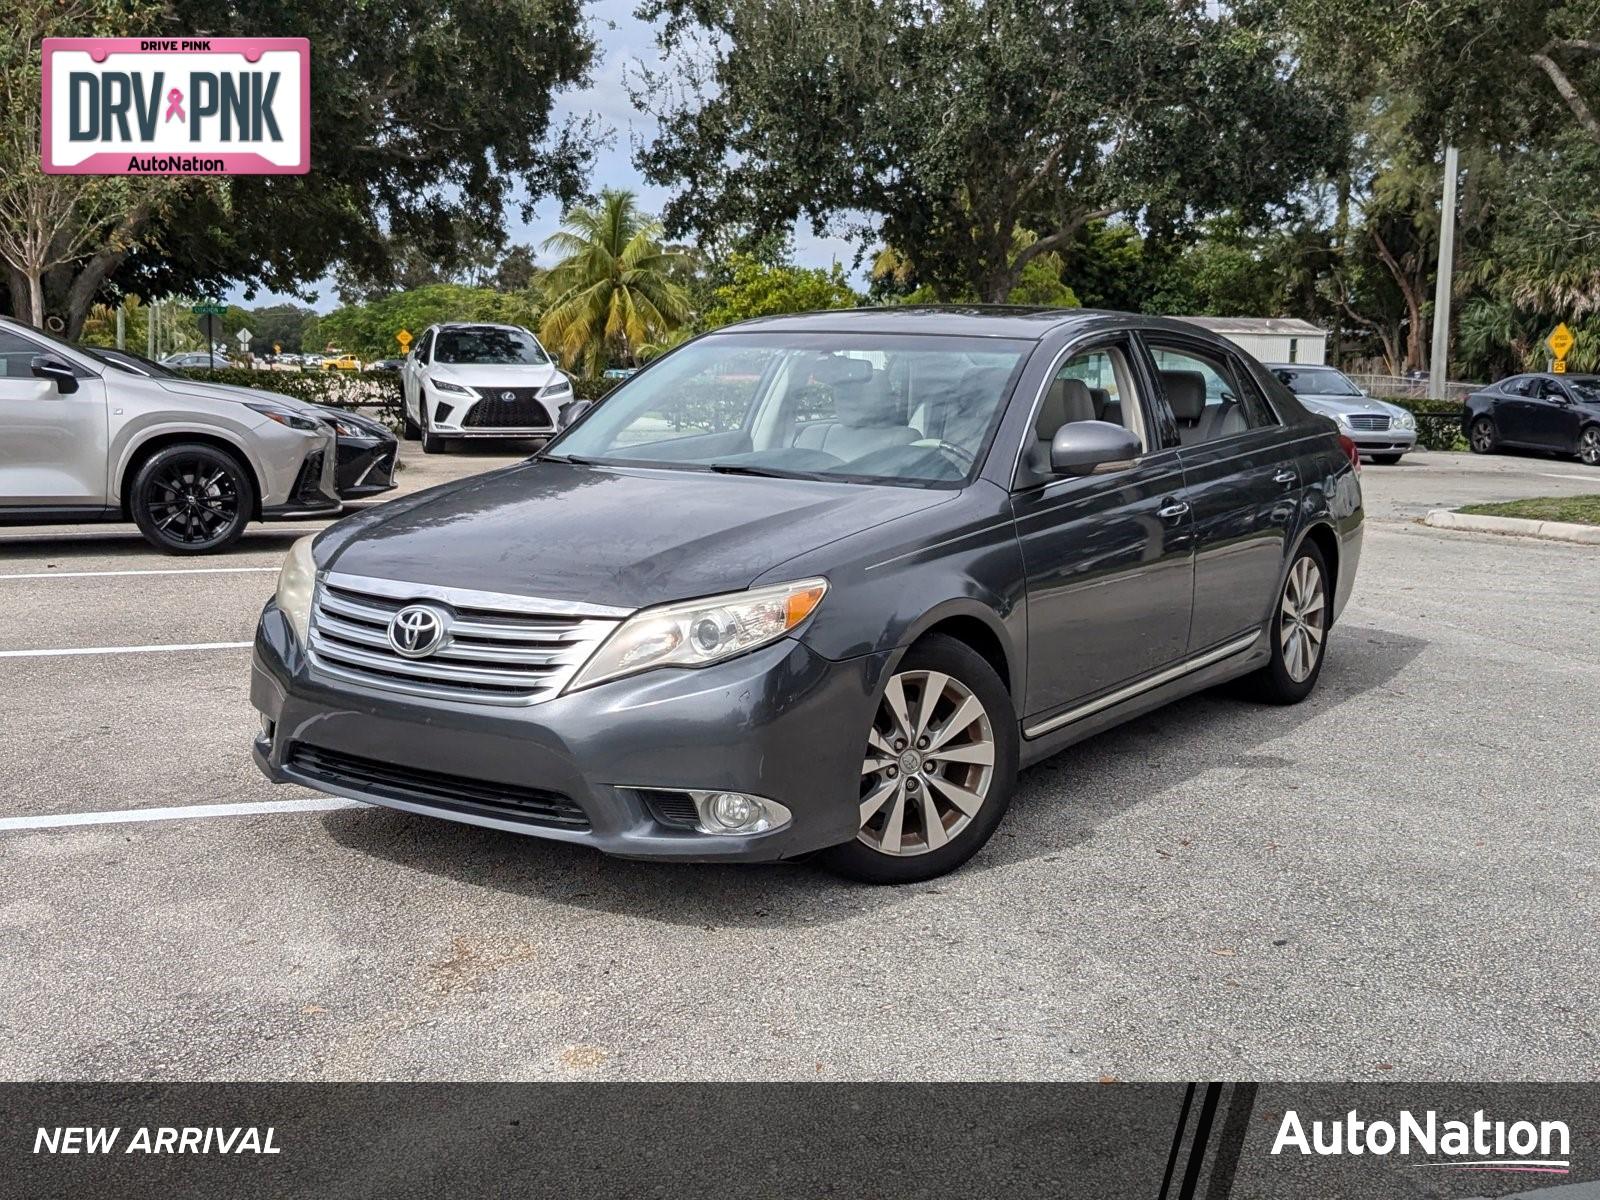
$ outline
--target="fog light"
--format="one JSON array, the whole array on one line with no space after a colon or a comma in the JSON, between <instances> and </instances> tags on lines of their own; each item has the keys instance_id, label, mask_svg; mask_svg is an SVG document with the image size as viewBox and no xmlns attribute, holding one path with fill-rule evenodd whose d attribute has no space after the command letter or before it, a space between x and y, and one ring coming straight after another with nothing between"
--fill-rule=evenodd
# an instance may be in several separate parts
<instances>
[{"instance_id":1,"label":"fog light","mask_svg":"<svg viewBox=\"0 0 1600 1200\"><path fill-rule=\"evenodd\" d=\"M745 836L764 832L781 827L789 822L791 815L783 805L761 797L733 792L691 792L699 815L699 829L705 833Z\"/></svg>"}]
</instances>

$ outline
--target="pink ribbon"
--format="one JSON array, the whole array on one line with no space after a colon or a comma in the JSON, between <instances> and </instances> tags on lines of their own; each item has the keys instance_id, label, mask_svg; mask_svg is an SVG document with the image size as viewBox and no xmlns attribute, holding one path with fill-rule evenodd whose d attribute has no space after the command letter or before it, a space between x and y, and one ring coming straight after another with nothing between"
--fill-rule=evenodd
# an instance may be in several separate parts
<instances>
[{"instance_id":1,"label":"pink ribbon","mask_svg":"<svg viewBox=\"0 0 1600 1200\"><path fill-rule=\"evenodd\" d=\"M181 89L173 88L168 95L169 104L164 121L169 122L175 117L181 121L187 119L182 106L183 94Z\"/></svg>"}]
</instances>

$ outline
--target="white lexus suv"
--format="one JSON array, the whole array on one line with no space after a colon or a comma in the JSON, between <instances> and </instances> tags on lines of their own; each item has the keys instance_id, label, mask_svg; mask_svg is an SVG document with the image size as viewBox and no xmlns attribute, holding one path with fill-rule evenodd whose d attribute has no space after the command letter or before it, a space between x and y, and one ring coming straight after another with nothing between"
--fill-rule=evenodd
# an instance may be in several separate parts
<instances>
[{"instance_id":1,"label":"white lexus suv","mask_svg":"<svg viewBox=\"0 0 1600 1200\"><path fill-rule=\"evenodd\" d=\"M572 385L531 332L522 327L484 323L460 322L429 326L417 340L402 367L405 437L420 438L424 453L442 452L446 439L550 437L557 429L559 409L573 399Z\"/></svg>"}]
</instances>

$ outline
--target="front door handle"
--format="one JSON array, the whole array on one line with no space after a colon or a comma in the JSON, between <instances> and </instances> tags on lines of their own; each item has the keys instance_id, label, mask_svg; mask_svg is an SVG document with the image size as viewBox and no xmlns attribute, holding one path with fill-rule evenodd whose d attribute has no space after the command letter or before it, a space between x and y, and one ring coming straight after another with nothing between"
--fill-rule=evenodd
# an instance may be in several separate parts
<instances>
[{"instance_id":1,"label":"front door handle","mask_svg":"<svg viewBox=\"0 0 1600 1200\"><path fill-rule=\"evenodd\" d=\"M1287 486L1296 482L1297 476L1292 470L1283 470L1274 475L1274 482Z\"/></svg>"},{"instance_id":2,"label":"front door handle","mask_svg":"<svg viewBox=\"0 0 1600 1200\"><path fill-rule=\"evenodd\" d=\"M1165 520L1172 520L1186 515L1190 510L1190 505L1186 502L1178 501L1158 509L1157 516Z\"/></svg>"}]
</instances>

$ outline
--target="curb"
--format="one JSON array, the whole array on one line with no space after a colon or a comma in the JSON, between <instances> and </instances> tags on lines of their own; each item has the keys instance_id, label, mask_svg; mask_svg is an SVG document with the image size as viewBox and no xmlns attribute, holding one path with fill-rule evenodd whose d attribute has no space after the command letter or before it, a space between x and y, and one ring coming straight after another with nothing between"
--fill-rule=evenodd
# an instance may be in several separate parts
<instances>
[{"instance_id":1,"label":"curb","mask_svg":"<svg viewBox=\"0 0 1600 1200\"><path fill-rule=\"evenodd\" d=\"M1429 512L1423 522L1428 527L1530 537L1583 544L1600 545L1600 526L1485 515L1466 514L1444 509L1436 509Z\"/></svg>"}]
</instances>

